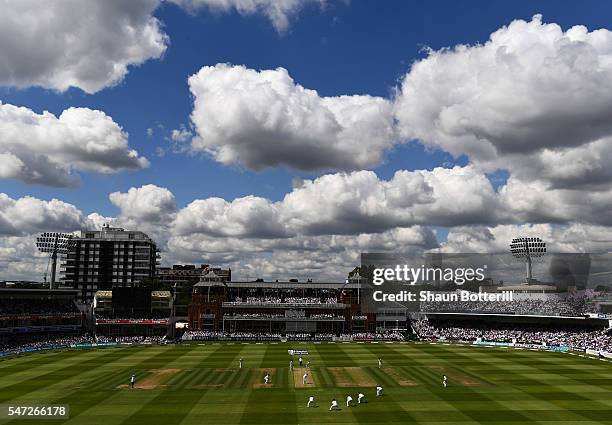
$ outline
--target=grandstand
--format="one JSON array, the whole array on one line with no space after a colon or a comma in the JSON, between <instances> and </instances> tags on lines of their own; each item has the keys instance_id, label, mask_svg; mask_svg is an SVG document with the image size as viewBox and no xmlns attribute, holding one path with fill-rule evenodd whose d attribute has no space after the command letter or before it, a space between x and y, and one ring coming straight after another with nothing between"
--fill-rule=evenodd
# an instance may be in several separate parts
<instances>
[{"instance_id":1,"label":"grandstand","mask_svg":"<svg viewBox=\"0 0 612 425\"><path fill-rule=\"evenodd\" d=\"M140 336L153 337L163 337L167 335L172 311L172 297L170 291L152 291L145 288L116 288L112 291L97 291L94 300L95 330L96 336L123 338Z\"/></svg>"},{"instance_id":2,"label":"grandstand","mask_svg":"<svg viewBox=\"0 0 612 425\"><path fill-rule=\"evenodd\" d=\"M548 293L523 292L514 294L514 300L510 302L433 302L421 303L420 312L414 315L411 322L412 330L418 340L433 342L459 342L471 344L536 348L558 351L596 352L612 358L612 337L610 316L602 312L599 303L594 301L601 295L591 290Z\"/></svg>"},{"instance_id":3,"label":"grandstand","mask_svg":"<svg viewBox=\"0 0 612 425\"><path fill-rule=\"evenodd\" d=\"M44 289L28 289L0 288L0 344L5 347L52 339L61 336L69 336L80 335L84 329L84 317L75 302L77 290L59 289L52 290Z\"/></svg>"},{"instance_id":4,"label":"grandstand","mask_svg":"<svg viewBox=\"0 0 612 425\"><path fill-rule=\"evenodd\" d=\"M360 293L361 283L358 276L343 282L300 282L296 280L267 282L262 280L252 281L232 281L224 282L212 272L203 277L194 287L192 302L189 306L189 328L193 331L260 333L276 334L285 336L297 333L309 334L313 337L317 334L330 334L337 335L364 332L373 333L387 328L405 330L407 318L405 309L400 309L403 314L395 316L393 321L388 323L377 319L377 315L361 312Z\"/></svg>"},{"instance_id":5,"label":"grandstand","mask_svg":"<svg viewBox=\"0 0 612 425\"><path fill-rule=\"evenodd\" d=\"M344 282L278 281L230 281L210 270L194 285L185 328L179 330L172 291L155 291L142 287L118 287L110 291L97 291L93 304L89 306L75 302L76 290L0 289L0 336L4 347L50 345L72 341L76 343L160 343L174 340L269 341L327 341L418 340L518 346L524 345L556 350L611 352L610 317L598 310L607 304L593 300L606 300L593 291L554 293L517 293L513 302L421 302L419 310L409 313L405 307L384 305L373 313L362 309L364 279L357 274Z\"/></svg>"},{"instance_id":6,"label":"grandstand","mask_svg":"<svg viewBox=\"0 0 612 425\"><path fill-rule=\"evenodd\" d=\"M485 345L507 346L529 348L539 348L557 351L568 351L595 352L612 356L612 334L609 328L600 320L592 320L586 319L583 323L564 321L553 324L545 322L538 323L534 318L528 323L482 320L482 317L462 318L452 318L435 316L411 322L414 330L420 341L439 342L458 342Z\"/></svg>"}]
</instances>

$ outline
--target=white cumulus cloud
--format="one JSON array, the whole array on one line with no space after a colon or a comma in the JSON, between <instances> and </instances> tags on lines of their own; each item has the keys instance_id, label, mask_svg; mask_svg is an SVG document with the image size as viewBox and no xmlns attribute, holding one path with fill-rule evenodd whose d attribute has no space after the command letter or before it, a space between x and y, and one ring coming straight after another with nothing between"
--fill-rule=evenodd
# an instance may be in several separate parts
<instances>
[{"instance_id":1,"label":"white cumulus cloud","mask_svg":"<svg viewBox=\"0 0 612 425\"><path fill-rule=\"evenodd\" d=\"M257 170L268 167L283 166L304 170L338 169L349 170L366 168L380 164L386 151L397 142L391 103L383 98L364 95L325 97L294 82L286 70L282 68L258 71L241 66L218 64L203 68L187 80L195 102L191 119L197 134L192 141L192 150L206 152L225 165L237 164Z\"/></svg>"},{"instance_id":2,"label":"white cumulus cloud","mask_svg":"<svg viewBox=\"0 0 612 425\"><path fill-rule=\"evenodd\" d=\"M109 195L110 202L119 208L121 218L135 220L135 224L142 221L159 223L164 221L168 222L176 211L176 201L174 195L168 189L151 184L148 184L137 188L133 187L126 192L114 192Z\"/></svg>"},{"instance_id":3,"label":"white cumulus cloud","mask_svg":"<svg viewBox=\"0 0 612 425\"><path fill-rule=\"evenodd\" d=\"M77 171L87 171L107 174L126 169L140 169L148 166L150 162L128 146L128 136L114 120L101 111L84 108L68 108L58 117L47 111L39 114L30 109L0 102L0 178L12 178L26 182L52 186L73 186L79 183Z\"/></svg>"},{"instance_id":4,"label":"white cumulus cloud","mask_svg":"<svg viewBox=\"0 0 612 425\"><path fill-rule=\"evenodd\" d=\"M94 93L102 89L119 83L127 73L130 66L138 65L150 59L159 58L167 48L168 38L161 29L161 23L152 15L160 0L99 1L95 0L0 0L0 76L0 85L20 87L38 86L65 92L69 87L77 87L88 93Z\"/></svg>"},{"instance_id":5,"label":"white cumulus cloud","mask_svg":"<svg viewBox=\"0 0 612 425\"><path fill-rule=\"evenodd\" d=\"M85 223L85 220L80 210L73 205L57 199L46 201L28 196L17 199L13 199L4 193L0 193L0 235L10 235L19 236L47 231L73 231L82 228Z\"/></svg>"},{"instance_id":6,"label":"white cumulus cloud","mask_svg":"<svg viewBox=\"0 0 612 425\"><path fill-rule=\"evenodd\" d=\"M600 183L612 177L606 165L597 155L609 153L612 134L612 32L605 29L590 31L583 26L575 26L564 31L559 25L542 23L542 16L537 15L530 21L517 20L493 33L485 44L464 45L428 52L427 57L414 63L403 79L396 98L395 109L403 137L420 140L426 145L440 148L457 156L466 153L472 162L487 169L506 168L525 179L541 178L557 186L569 187Z\"/></svg>"},{"instance_id":7,"label":"white cumulus cloud","mask_svg":"<svg viewBox=\"0 0 612 425\"><path fill-rule=\"evenodd\" d=\"M228 12L234 10L243 15L252 15L258 13L262 14L269 18L276 30L280 32L286 31L290 23L291 18L295 15L307 4L315 4L324 5L327 0L169 0L189 10L196 10L200 8L208 8L214 11Z\"/></svg>"}]
</instances>

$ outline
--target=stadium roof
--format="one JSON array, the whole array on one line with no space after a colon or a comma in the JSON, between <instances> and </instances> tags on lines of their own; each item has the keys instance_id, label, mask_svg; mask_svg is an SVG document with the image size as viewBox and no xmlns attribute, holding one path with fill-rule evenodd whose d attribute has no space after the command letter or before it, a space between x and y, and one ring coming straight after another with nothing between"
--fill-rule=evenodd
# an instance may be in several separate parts
<instances>
[{"instance_id":1,"label":"stadium roof","mask_svg":"<svg viewBox=\"0 0 612 425\"><path fill-rule=\"evenodd\" d=\"M330 282L297 282L285 281L279 282L257 281L230 281L225 283L228 288L251 288L274 289L334 289L338 290L343 288L346 289L356 289L361 287L358 283ZM195 287L219 286L219 282L207 282L203 281L196 284Z\"/></svg>"}]
</instances>

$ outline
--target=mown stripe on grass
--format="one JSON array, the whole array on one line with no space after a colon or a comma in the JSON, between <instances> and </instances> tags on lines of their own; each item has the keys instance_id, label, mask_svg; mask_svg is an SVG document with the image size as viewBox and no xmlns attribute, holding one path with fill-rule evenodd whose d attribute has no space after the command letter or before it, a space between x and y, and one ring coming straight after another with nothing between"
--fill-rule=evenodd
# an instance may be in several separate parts
<instances>
[{"instance_id":1,"label":"mown stripe on grass","mask_svg":"<svg viewBox=\"0 0 612 425\"><path fill-rule=\"evenodd\" d=\"M431 390L439 399L453 406L463 414L475 421L481 423L491 420L490 412L483 410L471 410L466 404L466 402L486 402L488 406L496 411L496 417L501 421L525 423L529 423L531 419L520 412L512 409L501 403L493 397L465 385L460 387L453 386L446 388L442 387L441 375L436 373L429 368L433 365L427 364L423 364L421 360L412 359L419 363L419 368L414 368L412 371L433 383L438 378L439 386L437 390ZM442 349L441 356L431 353L430 354L438 359L438 364L452 367L451 356L444 356L444 354L449 354L448 350Z\"/></svg>"},{"instance_id":2,"label":"mown stripe on grass","mask_svg":"<svg viewBox=\"0 0 612 425\"><path fill-rule=\"evenodd\" d=\"M318 375L320 385L324 388L333 388L335 387L333 379L327 367L317 367L315 369Z\"/></svg>"},{"instance_id":3,"label":"mown stripe on grass","mask_svg":"<svg viewBox=\"0 0 612 425\"><path fill-rule=\"evenodd\" d=\"M269 368L275 368L288 367L289 363L290 357L284 346L272 345L267 345L265 346L255 346L259 349L265 347L261 361L256 367ZM305 360L307 360L307 356Z\"/></svg>"},{"instance_id":4,"label":"mown stripe on grass","mask_svg":"<svg viewBox=\"0 0 612 425\"><path fill-rule=\"evenodd\" d=\"M388 354L393 359L391 363L394 368L399 368L414 378L413 380L420 384L413 389L407 390L393 389L385 394L384 398L391 397L394 399L398 398L393 393L399 391L403 392L410 391L410 396L406 399L398 402L402 409L410 414L415 423L456 424L463 423L470 424L479 422L473 420L462 412L462 404L457 402L449 402L442 399L439 395L440 387L434 388L431 384L432 376L424 372L426 367L421 361L424 355L410 346L403 345L397 349L389 349L394 352ZM436 407L429 409L414 409L415 405L419 405L420 401L434 402ZM407 359L412 366L399 366L399 364L405 364ZM406 360L403 360L397 356L405 356ZM430 358L430 354L425 354L426 358Z\"/></svg>"},{"instance_id":5,"label":"mown stripe on grass","mask_svg":"<svg viewBox=\"0 0 612 425\"><path fill-rule=\"evenodd\" d=\"M260 424L264 425L279 424L297 424L298 420L296 400L296 392L283 389L263 389L251 391L244 410L240 420L240 424Z\"/></svg>"},{"instance_id":6,"label":"mown stripe on grass","mask_svg":"<svg viewBox=\"0 0 612 425\"><path fill-rule=\"evenodd\" d=\"M178 389L185 387L185 383L190 379L193 374L198 372L191 370L182 370L170 378L166 383L168 385Z\"/></svg>"},{"instance_id":7,"label":"mown stripe on grass","mask_svg":"<svg viewBox=\"0 0 612 425\"><path fill-rule=\"evenodd\" d=\"M395 424L416 423L420 423L412 413L401 408L398 403L397 403L388 399L385 402L385 409L368 409L368 405L349 408L354 417L359 424Z\"/></svg>"},{"instance_id":8,"label":"mown stripe on grass","mask_svg":"<svg viewBox=\"0 0 612 425\"><path fill-rule=\"evenodd\" d=\"M81 413L111 397L116 393L106 390L101 390L95 387L96 380L100 377L98 375L90 380L90 384L86 384L74 391L69 392L60 398L56 398L48 403L54 405L62 404L70 406L70 413L71 419L78 417ZM103 353L99 350L93 353L98 354L97 361L100 364L94 367L93 363L88 364L86 368L73 376L83 373L90 374L98 369L103 369L114 361L125 359L124 349L118 348L110 353ZM145 348L138 348L134 353L133 349L131 354L138 354ZM11 424L16 422L22 424L22 421L13 420L7 423ZM122 382L126 382L125 375Z\"/></svg>"},{"instance_id":9,"label":"mown stripe on grass","mask_svg":"<svg viewBox=\"0 0 612 425\"><path fill-rule=\"evenodd\" d=\"M67 349L65 350L41 351L15 356L9 356L0 358L0 374L5 378L17 373L24 371L28 371L39 366L44 366L69 359L87 351L83 349Z\"/></svg>"},{"instance_id":10,"label":"mown stripe on grass","mask_svg":"<svg viewBox=\"0 0 612 425\"><path fill-rule=\"evenodd\" d=\"M168 425L177 425L181 423L193 407L208 390L208 388L200 391L186 390L163 391L150 401L144 405L138 410L123 420L120 424L141 425L159 424Z\"/></svg>"},{"instance_id":11,"label":"mown stripe on grass","mask_svg":"<svg viewBox=\"0 0 612 425\"><path fill-rule=\"evenodd\" d=\"M517 361L521 364L536 368L546 373L552 373L563 376L569 379L586 385L595 386L601 388L608 389L610 385L610 378L599 378L592 375L584 377L582 371L573 369L570 363L566 363L566 366L572 369L562 368L557 365L552 365L549 363L539 359L534 361L533 356L524 351L522 352L517 352L517 356L521 360Z\"/></svg>"},{"instance_id":12,"label":"mown stripe on grass","mask_svg":"<svg viewBox=\"0 0 612 425\"><path fill-rule=\"evenodd\" d=\"M251 381L251 374L252 374L250 370L244 370L234 374L233 378L226 384L226 388L231 388L235 389L246 388L248 384L247 383Z\"/></svg>"},{"instance_id":13,"label":"mown stripe on grass","mask_svg":"<svg viewBox=\"0 0 612 425\"><path fill-rule=\"evenodd\" d=\"M324 345L314 345L315 350L318 354L324 361L326 366L331 367L340 367L344 366L349 367L355 367L359 365L339 347L338 344L333 343L329 343Z\"/></svg>"},{"instance_id":14,"label":"mown stripe on grass","mask_svg":"<svg viewBox=\"0 0 612 425\"><path fill-rule=\"evenodd\" d=\"M70 404L71 408L71 418L77 417L86 411L104 402L117 392L103 391L94 391L86 386L80 389L52 402L54 404ZM130 367L128 371L124 370L123 380L116 379L116 383L127 383L130 377L126 373L132 370L141 370L147 367L162 368L188 354L191 350L186 351L175 347L169 348L163 347L162 351L144 359ZM158 350L158 347L140 347L128 354L137 355L146 350ZM94 382L98 378L94 378L90 381ZM100 367L103 368L108 364L105 364ZM126 389L122 391L133 391ZM134 350L133 347L128 350ZM100 373L105 373L101 370Z\"/></svg>"},{"instance_id":15,"label":"mown stripe on grass","mask_svg":"<svg viewBox=\"0 0 612 425\"><path fill-rule=\"evenodd\" d=\"M51 404L70 404L70 416L73 419L79 416L83 413L99 405L117 393L114 391L97 391L95 387L97 381L102 374L107 373L103 370L108 367L114 361L124 361L126 358L125 351L131 351L128 357L137 356L146 350L159 350L159 347L141 347L125 349L120 352L118 358L109 362L104 362L98 366L83 372L89 375L93 373L95 374L86 384L77 390L51 402ZM174 361L189 351L179 350L175 347L170 350L164 347L161 352L147 358L132 366L134 371L150 365L158 367L162 367ZM118 375L115 380L118 386L121 382L127 383L129 379L129 375L125 375L125 370L123 377ZM96 374L95 371L99 369L103 369Z\"/></svg>"},{"instance_id":16,"label":"mown stripe on grass","mask_svg":"<svg viewBox=\"0 0 612 425\"><path fill-rule=\"evenodd\" d=\"M440 346L439 348L441 353L452 353L458 359L470 360L472 364L476 363L482 365L486 365L492 369L497 369L509 373L502 368L495 365L493 361L484 362L478 359L474 356L470 356L466 354L459 353L458 350L447 347ZM512 421L516 419L534 421L533 415L529 416L527 411L522 409L520 414L511 408L512 404L510 404L510 409L502 407L500 413L500 420ZM491 350L487 353L491 358L508 359L507 353L502 353L495 350ZM524 396L534 398L545 404L554 406L554 404L549 403L545 400L538 397L537 393L533 394L520 389ZM466 413L475 420L486 419L486 416L480 416L479 412L471 411ZM468 397L475 393L472 389L464 386L463 388L466 392L465 396ZM567 417L568 420L580 420L586 417L578 415L578 416ZM495 406L506 406L505 404L501 404L498 400L494 400ZM574 412L566 411L569 416ZM444 391L440 394L449 394ZM492 397L486 397L490 400L493 400ZM520 419L521 416L527 419ZM484 393L478 393L482 396ZM511 411L516 413L507 413Z\"/></svg>"},{"instance_id":17,"label":"mown stripe on grass","mask_svg":"<svg viewBox=\"0 0 612 425\"><path fill-rule=\"evenodd\" d=\"M191 384L195 386L204 385L204 386L211 385L216 378L218 373L213 370L208 370L208 374L207 372L202 378L201 381L195 381Z\"/></svg>"},{"instance_id":18,"label":"mown stripe on grass","mask_svg":"<svg viewBox=\"0 0 612 425\"><path fill-rule=\"evenodd\" d=\"M288 373L288 368L278 368L276 374L276 378L277 382L275 384L276 387L283 388L289 388Z\"/></svg>"},{"instance_id":19,"label":"mown stripe on grass","mask_svg":"<svg viewBox=\"0 0 612 425\"><path fill-rule=\"evenodd\" d=\"M83 360L84 355L86 359L91 350L79 349L76 349L64 352L62 357L56 358L52 358L43 362L31 364L27 370L19 371L15 371L15 373L4 375L1 371L0 374L3 378L0 382L0 392L12 385L22 383L26 385L36 377L40 377L49 376L53 373L60 372L67 369L69 365L76 365Z\"/></svg>"},{"instance_id":20,"label":"mown stripe on grass","mask_svg":"<svg viewBox=\"0 0 612 425\"><path fill-rule=\"evenodd\" d=\"M210 378L212 371L211 369L198 369L186 372L185 371L185 375L180 381L175 384L177 389L187 389L197 387L200 385L204 385L205 381Z\"/></svg>"},{"instance_id":21,"label":"mown stripe on grass","mask_svg":"<svg viewBox=\"0 0 612 425\"><path fill-rule=\"evenodd\" d=\"M400 385L396 382L389 376L381 370L376 367L368 367L364 368L368 373L374 377L378 385L385 387L396 387Z\"/></svg>"},{"instance_id":22,"label":"mown stripe on grass","mask_svg":"<svg viewBox=\"0 0 612 425\"><path fill-rule=\"evenodd\" d=\"M116 386L111 385L116 382L122 383L120 382L126 383L126 376L124 370L114 370L106 373L100 377L96 377L85 384L86 387L90 389L102 390L103 389L114 389Z\"/></svg>"},{"instance_id":23,"label":"mown stripe on grass","mask_svg":"<svg viewBox=\"0 0 612 425\"><path fill-rule=\"evenodd\" d=\"M85 359L61 368L48 372L44 374L35 376L24 381L19 382L0 389L0 402L5 402L11 400L15 400L29 393L40 389L48 385L52 385L58 382L59 379L63 380L71 378L89 370L98 363L106 364L105 360L118 357L117 352L113 349L110 350L106 351L100 356L96 356L97 352L89 352Z\"/></svg>"},{"instance_id":24,"label":"mown stripe on grass","mask_svg":"<svg viewBox=\"0 0 612 425\"><path fill-rule=\"evenodd\" d=\"M205 389L200 391L188 390L163 391L151 401L145 404L138 410L125 419L121 424L140 425L149 425L154 423L158 423L166 425L178 425L183 419L187 417L192 409L201 398L204 397L209 390ZM232 347L228 350L226 346L221 345L203 359L198 365L203 365L209 359L215 359L215 367L221 368L229 366L234 361L236 354L240 353L240 348L236 349ZM202 383L195 382L196 385L202 385ZM209 374L214 378L214 373ZM228 351L230 355L226 355ZM216 360L220 358L224 360Z\"/></svg>"}]
</instances>

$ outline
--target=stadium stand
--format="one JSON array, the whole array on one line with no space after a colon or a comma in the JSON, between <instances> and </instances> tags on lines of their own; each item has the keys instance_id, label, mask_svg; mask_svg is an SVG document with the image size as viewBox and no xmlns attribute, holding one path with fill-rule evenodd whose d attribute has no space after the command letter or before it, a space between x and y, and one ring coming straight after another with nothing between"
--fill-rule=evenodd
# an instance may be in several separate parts
<instances>
[{"instance_id":1,"label":"stadium stand","mask_svg":"<svg viewBox=\"0 0 612 425\"><path fill-rule=\"evenodd\" d=\"M469 323L458 324L457 321L445 321L431 322L425 318L412 323L413 329L421 341L435 341L488 342L515 344L525 344L540 345L550 347L566 347L573 350L582 351L590 350L612 352L612 334L609 329L602 328L596 329L571 326L531 325L486 323L480 320Z\"/></svg>"},{"instance_id":2,"label":"stadium stand","mask_svg":"<svg viewBox=\"0 0 612 425\"><path fill-rule=\"evenodd\" d=\"M0 289L0 341L16 341L27 340L28 338L43 339L48 336L69 334L78 335L83 332L83 315L74 302L77 291L71 290L20 289Z\"/></svg>"},{"instance_id":3,"label":"stadium stand","mask_svg":"<svg viewBox=\"0 0 612 425\"><path fill-rule=\"evenodd\" d=\"M511 314L532 314L566 316L579 316L587 313L589 307L584 298L578 298L560 299L550 298L548 299L531 299L517 300L510 302L433 302L421 303L421 310L425 312L465 312L488 313Z\"/></svg>"}]
</instances>

